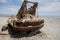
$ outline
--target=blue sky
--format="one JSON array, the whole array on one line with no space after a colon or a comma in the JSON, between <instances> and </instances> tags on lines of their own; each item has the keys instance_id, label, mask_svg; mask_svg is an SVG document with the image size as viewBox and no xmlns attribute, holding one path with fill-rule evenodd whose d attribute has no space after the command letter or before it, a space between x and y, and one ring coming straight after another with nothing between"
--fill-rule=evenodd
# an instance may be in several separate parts
<instances>
[{"instance_id":1,"label":"blue sky","mask_svg":"<svg viewBox=\"0 0 60 40\"><path fill-rule=\"evenodd\" d=\"M39 3L37 8L37 12L36 13L41 16L60 16L60 0L28 0L34 2L38 2ZM0 14L5 14L16 15L22 4L23 0L0 0ZM31 6L32 5L28 4L29 5ZM28 6L28 7L29 7L30 6Z\"/></svg>"}]
</instances>

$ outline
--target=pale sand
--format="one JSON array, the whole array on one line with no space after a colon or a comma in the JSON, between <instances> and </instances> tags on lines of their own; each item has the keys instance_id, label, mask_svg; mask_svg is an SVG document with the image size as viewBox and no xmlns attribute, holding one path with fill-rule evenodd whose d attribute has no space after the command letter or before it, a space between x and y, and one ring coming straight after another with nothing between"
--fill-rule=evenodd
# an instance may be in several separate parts
<instances>
[{"instance_id":1,"label":"pale sand","mask_svg":"<svg viewBox=\"0 0 60 40\"><path fill-rule=\"evenodd\" d=\"M35 35L31 37L27 37L17 38L12 38L8 35L0 35L0 40L60 40L60 19L47 18L44 18L45 22L44 24L45 24L43 28L41 30L42 33ZM0 29L3 27L2 26L8 23L7 22L8 17L0 17ZM0 32L2 31L0 30Z\"/></svg>"}]
</instances>

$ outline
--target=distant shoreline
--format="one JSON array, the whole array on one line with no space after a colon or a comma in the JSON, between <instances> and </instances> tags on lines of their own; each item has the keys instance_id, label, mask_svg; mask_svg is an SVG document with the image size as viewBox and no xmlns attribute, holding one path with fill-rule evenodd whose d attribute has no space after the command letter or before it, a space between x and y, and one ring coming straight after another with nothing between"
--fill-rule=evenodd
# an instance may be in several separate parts
<instances>
[{"instance_id":1,"label":"distant shoreline","mask_svg":"<svg viewBox=\"0 0 60 40\"><path fill-rule=\"evenodd\" d=\"M9 16L0 16L1 17L11 17ZM12 15L10 16L14 16L16 15Z\"/></svg>"},{"instance_id":2,"label":"distant shoreline","mask_svg":"<svg viewBox=\"0 0 60 40\"><path fill-rule=\"evenodd\" d=\"M58 19L60 20L60 16L38 16L38 18L47 18ZM0 16L1 17L11 17L9 16ZM13 15L12 14L12 16L13 16Z\"/></svg>"}]
</instances>

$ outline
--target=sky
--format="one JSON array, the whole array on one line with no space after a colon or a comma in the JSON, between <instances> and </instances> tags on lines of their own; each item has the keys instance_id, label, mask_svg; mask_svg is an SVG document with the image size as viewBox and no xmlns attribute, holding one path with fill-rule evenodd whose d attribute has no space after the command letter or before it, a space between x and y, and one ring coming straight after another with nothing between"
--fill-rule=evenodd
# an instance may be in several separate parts
<instances>
[{"instance_id":1,"label":"sky","mask_svg":"<svg viewBox=\"0 0 60 40\"><path fill-rule=\"evenodd\" d=\"M29 0L27 1L38 2L39 3L36 11L37 15L42 16L60 16L60 0ZM22 4L23 0L0 0L0 14L4 14L15 15L19 12L18 11L20 8ZM34 4L27 4L27 6L28 8Z\"/></svg>"}]
</instances>

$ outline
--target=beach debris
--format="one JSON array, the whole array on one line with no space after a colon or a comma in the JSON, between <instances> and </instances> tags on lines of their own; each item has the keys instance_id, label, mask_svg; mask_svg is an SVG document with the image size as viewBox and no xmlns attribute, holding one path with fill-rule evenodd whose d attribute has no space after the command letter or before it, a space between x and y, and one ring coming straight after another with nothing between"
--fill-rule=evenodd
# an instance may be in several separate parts
<instances>
[{"instance_id":1,"label":"beach debris","mask_svg":"<svg viewBox=\"0 0 60 40\"><path fill-rule=\"evenodd\" d=\"M36 13L36 9L38 5L38 2L31 2L27 0L24 0L21 7L18 12L16 16L13 16L9 17L8 22L8 24L4 26L3 26L1 30L4 31L8 29L9 32L10 30L10 35L12 31L14 33L12 34L17 34L26 35L26 34L30 36L30 35L34 35L35 33L39 31L39 29L41 29L44 25L44 19L37 18L35 15ZM32 6L31 7L27 9L26 3L27 4L28 3L32 3L34 5Z\"/></svg>"}]
</instances>

